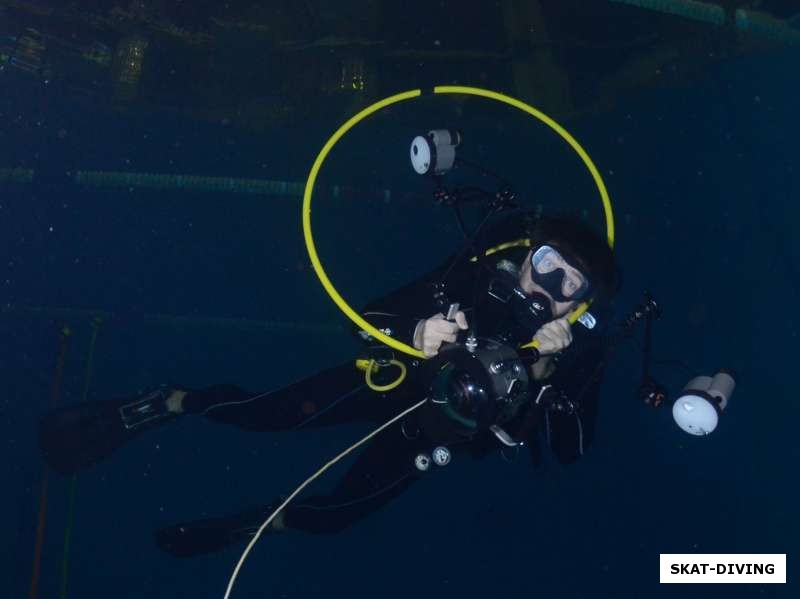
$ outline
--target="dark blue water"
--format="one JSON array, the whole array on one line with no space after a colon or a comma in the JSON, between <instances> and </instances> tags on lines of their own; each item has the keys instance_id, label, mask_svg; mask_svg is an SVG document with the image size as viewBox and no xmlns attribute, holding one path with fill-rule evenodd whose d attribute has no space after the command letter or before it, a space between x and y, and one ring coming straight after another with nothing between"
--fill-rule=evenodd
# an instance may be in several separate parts
<instances>
[{"instance_id":1,"label":"dark blue water","mask_svg":"<svg viewBox=\"0 0 800 599\"><path fill-rule=\"evenodd\" d=\"M655 330L656 355L710 373L722 365L737 369L739 385L717 432L705 439L688 438L675 427L667 411L655 412L635 400L640 358L635 348L619 353L606 378L596 440L590 452L574 466L490 460L452 464L370 519L333 538L288 534L264 539L248 560L233 597L451 597L795 597L798 543L796 360L799 244L796 239L799 189L796 49L725 62L690 86L632 95L612 111L565 123L596 160L616 204L619 258L626 276L617 311L624 314L650 289L665 307ZM0 578L7 597L28 593L42 465L35 446L34 421L49 403L61 325L72 327L60 402L78 401L84 392L93 309L113 313L98 328L88 397L101 399L134 393L165 381L197 386L229 381L255 390L277 387L355 354L342 317L316 283L302 244L299 199L27 186L5 190L0 198L2 315L0 437L4 446ZM359 427L303 434L248 434L188 419L142 438L78 479L69 571L69 597L221 597L239 550L181 562L157 552L151 530L177 520L226 513L288 493L332 455L367 431ZM359 197L319 204L320 245L332 274L357 304L413 277L438 260L459 239L451 221L425 200L424 185L413 179L405 157L409 136L449 118L469 136L475 155L503 173L544 209L585 208L589 219L600 219L599 204L578 161L542 128L505 109L469 103L460 114L442 100L400 107L367 123L338 149L320 180L374 190ZM2 99L1 164L55 172L73 169L187 173L302 181L323 141L340 122L324 116L305 127L259 134L157 114L113 113L98 104L60 101L57 93L19 79ZM659 553L787 553L789 585L658 585ZM69 480L51 475L40 597L59 597ZM688 374L664 365L655 374L674 391L680 388ZM208 324L211 316L283 324L269 328ZM145 314L192 316L191 323L153 323ZM324 489L344 471L339 467L318 485ZM379 189L392 189L392 201L384 202ZM421 232L437 235L421 244Z\"/></svg>"}]
</instances>

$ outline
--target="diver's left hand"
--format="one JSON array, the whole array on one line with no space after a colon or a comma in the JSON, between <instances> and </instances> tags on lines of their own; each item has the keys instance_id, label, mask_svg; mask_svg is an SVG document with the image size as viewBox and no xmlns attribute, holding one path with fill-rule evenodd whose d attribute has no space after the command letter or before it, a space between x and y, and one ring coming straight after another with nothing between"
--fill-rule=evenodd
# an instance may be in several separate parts
<instances>
[{"instance_id":1,"label":"diver's left hand","mask_svg":"<svg viewBox=\"0 0 800 599\"><path fill-rule=\"evenodd\" d=\"M539 329L534 336L533 340L539 342L538 352L541 356L545 356L554 354L564 350L571 344L572 340L571 324L566 316L556 320L548 322Z\"/></svg>"}]
</instances>

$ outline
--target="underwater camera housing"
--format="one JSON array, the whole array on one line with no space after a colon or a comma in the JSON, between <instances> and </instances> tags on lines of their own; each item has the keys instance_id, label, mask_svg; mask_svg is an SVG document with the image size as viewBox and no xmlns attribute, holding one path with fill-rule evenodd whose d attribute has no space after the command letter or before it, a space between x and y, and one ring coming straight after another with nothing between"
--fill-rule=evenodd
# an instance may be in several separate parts
<instances>
[{"instance_id":1,"label":"underwater camera housing","mask_svg":"<svg viewBox=\"0 0 800 599\"><path fill-rule=\"evenodd\" d=\"M528 369L515 348L501 342L489 340L481 346L473 348L457 343L443 346L431 365L433 369L430 387L430 401L468 432L479 433L489 430L505 445L517 445L511 436L502 429L502 425L514 417L522 405L530 399Z\"/></svg>"}]
</instances>

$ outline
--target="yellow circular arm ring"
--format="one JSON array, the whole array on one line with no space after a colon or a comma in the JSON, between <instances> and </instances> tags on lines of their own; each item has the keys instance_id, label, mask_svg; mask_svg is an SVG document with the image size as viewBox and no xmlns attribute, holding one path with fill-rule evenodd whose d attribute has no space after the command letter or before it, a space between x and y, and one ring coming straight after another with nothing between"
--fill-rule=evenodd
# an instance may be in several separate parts
<instances>
[{"instance_id":1,"label":"yellow circular arm ring","mask_svg":"<svg viewBox=\"0 0 800 599\"><path fill-rule=\"evenodd\" d=\"M365 108L341 125L325 144L314 161L305 186L302 210L302 221L305 243L313 267L323 287L334 302L349 319L374 338L392 348L417 358L425 358L422 352L383 333L367 321L349 305L333 285L326 273L320 261L313 238L311 223L311 202L315 182L324 161L335 144L352 128L366 118L388 106L421 96L421 90L417 89L387 97ZM524 111L547 125L557 133L575 150L590 172L599 191L604 208L608 243L612 248L614 243L614 220L610 200L604 183L596 167L586 152L568 132L551 118L529 105L503 94L480 88L461 86L438 86L434 88L434 94L464 94L484 97L504 103ZM584 303L570 314L570 319L573 323L587 308L588 304Z\"/></svg>"}]
</instances>

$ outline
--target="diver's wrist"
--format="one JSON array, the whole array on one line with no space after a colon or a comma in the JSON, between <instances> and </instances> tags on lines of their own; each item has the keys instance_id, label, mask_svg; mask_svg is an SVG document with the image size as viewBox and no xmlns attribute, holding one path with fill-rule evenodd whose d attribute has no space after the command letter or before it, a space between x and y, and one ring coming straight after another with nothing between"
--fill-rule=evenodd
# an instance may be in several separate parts
<instances>
[{"instance_id":1,"label":"diver's wrist","mask_svg":"<svg viewBox=\"0 0 800 599\"><path fill-rule=\"evenodd\" d=\"M554 374L556 367L552 356L547 356L543 356L536 362L531 367L532 378L537 381L545 380Z\"/></svg>"},{"instance_id":2,"label":"diver's wrist","mask_svg":"<svg viewBox=\"0 0 800 599\"><path fill-rule=\"evenodd\" d=\"M423 346L422 345L422 334L423 326L426 321L424 320L419 320L415 326L412 338L412 343L414 348L421 351Z\"/></svg>"}]
</instances>

